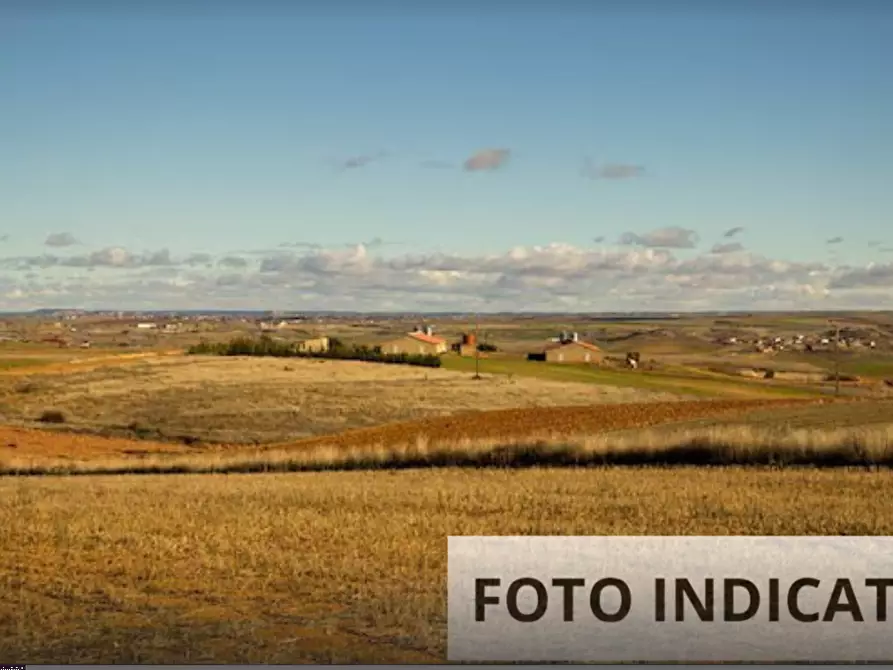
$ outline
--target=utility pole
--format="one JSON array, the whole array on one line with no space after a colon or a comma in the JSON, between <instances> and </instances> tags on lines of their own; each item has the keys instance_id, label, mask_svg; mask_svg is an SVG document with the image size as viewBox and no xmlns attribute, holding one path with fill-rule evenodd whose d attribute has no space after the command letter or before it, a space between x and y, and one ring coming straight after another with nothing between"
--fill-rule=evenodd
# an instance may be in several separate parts
<instances>
[{"instance_id":1,"label":"utility pole","mask_svg":"<svg viewBox=\"0 0 893 670\"><path fill-rule=\"evenodd\" d=\"M835 396L839 396L840 392L840 327L838 322L832 322L835 326L835 353L834 357L835 391Z\"/></svg>"},{"instance_id":2,"label":"utility pole","mask_svg":"<svg viewBox=\"0 0 893 670\"><path fill-rule=\"evenodd\" d=\"M479 361L480 357L479 355L480 351L479 347L480 343L478 339L479 333L479 312L476 311L475 316L475 343L474 345L475 349L474 353L475 359L475 374L473 378L477 380L481 379L479 372Z\"/></svg>"}]
</instances>

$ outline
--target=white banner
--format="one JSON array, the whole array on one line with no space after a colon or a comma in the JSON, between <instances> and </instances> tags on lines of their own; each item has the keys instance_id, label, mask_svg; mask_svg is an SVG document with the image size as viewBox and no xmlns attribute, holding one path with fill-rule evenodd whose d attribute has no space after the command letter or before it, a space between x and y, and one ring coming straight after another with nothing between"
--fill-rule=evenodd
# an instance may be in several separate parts
<instances>
[{"instance_id":1,"label":"white banner","mask_svg":"<svg viewBox=\"0 0 893 670\"><path fill-rule=\"evenodd\" d=\"M892 662L893 655L893 537L449 537L448 560L448 657L449 661L482 662Z\"/></svg>"}]
</instances>

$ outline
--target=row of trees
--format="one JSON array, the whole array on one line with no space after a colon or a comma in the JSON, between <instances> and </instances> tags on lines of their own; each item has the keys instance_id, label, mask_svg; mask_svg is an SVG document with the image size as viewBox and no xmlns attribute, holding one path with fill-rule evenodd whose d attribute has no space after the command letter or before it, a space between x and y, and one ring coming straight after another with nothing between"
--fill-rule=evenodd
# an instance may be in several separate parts
<instances>
[{"instance_id":1,"label":"row of trees","mask_svg":"<svg viewBox=\"0 0 893 670\"><path fill-rule=\"evenodd\" d=\"M330 339L330 348L326 351L308 351L300 350L297 343L275 341L266 334L258 338L240 337L221 343L202 342L189 348L187 353L195 355L242 356L264 356L269 357L355 360L436 368L441 366L441 358L436 355L396 353L390 354L382 352L380 347L356 346L348 346L334 338Z\"/></svg>"}]
</instances>

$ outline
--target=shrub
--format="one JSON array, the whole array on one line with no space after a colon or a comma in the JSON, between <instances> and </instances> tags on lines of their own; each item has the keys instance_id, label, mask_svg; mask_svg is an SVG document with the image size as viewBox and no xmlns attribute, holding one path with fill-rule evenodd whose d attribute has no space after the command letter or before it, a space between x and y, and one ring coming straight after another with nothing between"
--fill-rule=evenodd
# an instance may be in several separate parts
<instances>
[{"instance_id":1,"label":"shrub","mask_svg":"<svg viewBox=\"0 0 893 670\"><path fill-rule=\"evenodd\" d=\"M15 393L26 394L35 392L41 390L41 385L35 382L31 381L24 381L15 386Z\"/></svg>"},{"instance_id":2,"label":"shrub","mask_svg":"<svg viewBox=\"0 0 893 670\"><path fill-rule=\"evenodd\" d=\"M841 382L859 382L859 377L842 373L836 375L832 373L825 376L825 381L828 382L840 381Z\"/></svg>"},{"instance_id":3,"label":"shrub","mask_svg":"<svg viewBox=\"0 0 893 670\"><path fill-rule=\"evenodd\" d=\"M138 439L145 439L157 435L157 431L139 421L132 421L126 428L133 433Z\"/></svg>"},{"instance_id":4,"label":"shrub","mask_svg":"<svg viewBox=\"0 0 893 670\"><path fill-rule=\"evenodd\" d=\"M66 417L64 413L58 410L45 410L40 416L38 420L43 423L62 424L66 422Z\"/></svg>"}]
</instances>

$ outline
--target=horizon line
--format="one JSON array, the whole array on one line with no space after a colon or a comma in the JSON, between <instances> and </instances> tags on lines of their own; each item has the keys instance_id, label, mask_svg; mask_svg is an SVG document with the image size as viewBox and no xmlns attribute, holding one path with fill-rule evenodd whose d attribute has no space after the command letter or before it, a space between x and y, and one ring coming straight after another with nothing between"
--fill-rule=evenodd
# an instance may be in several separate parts
<instances>
[{"instance_id":1,"label":"horizon line","mask_svg":"<svg viewBox=\"0 0 893 670\"><path fill-rule=\"evenodd\" d=\"M718 315L729 316L784 313L789 314L809 314L818 316L826 314L849 314L858 313L893 314L893 309L833 309L821 310L799 309L721 310L659 310L637 311L593 311L481 310L327 310L273 309L245 308L222 309L214 308L186 308L178 309L162 308L140 309L106 308L82 308L61 307L57 308L37 308L22 310L0 310L0 315L16 315L62 313L103 314L112 312L128 314L273 314L282 316L317 315L340 315L363 316L370 315L391 316L442 315L471 316L476 314L533 316L622 316L639 317L648 316L679 317L687 315Z\"/></svg>"}]
</instances>

